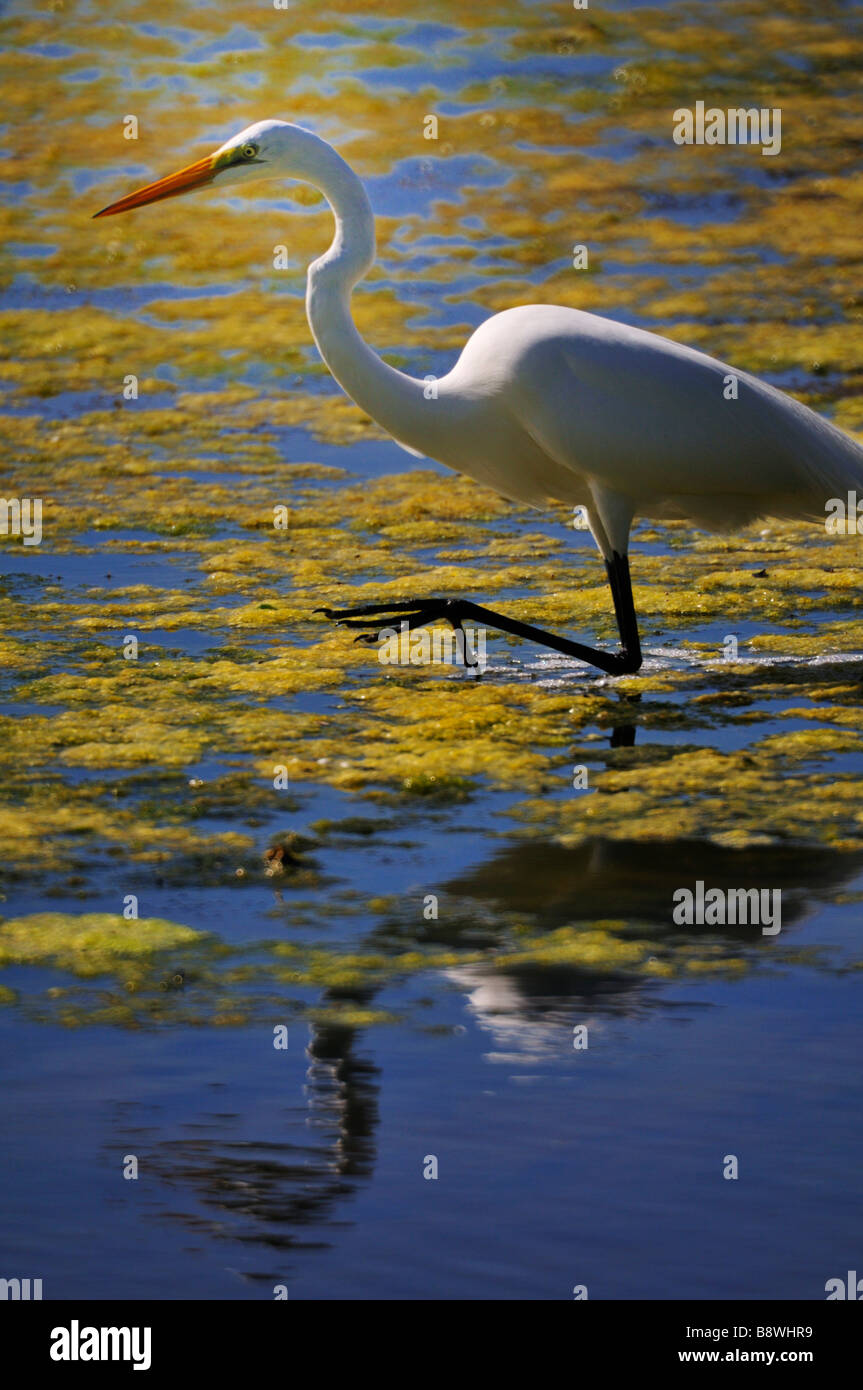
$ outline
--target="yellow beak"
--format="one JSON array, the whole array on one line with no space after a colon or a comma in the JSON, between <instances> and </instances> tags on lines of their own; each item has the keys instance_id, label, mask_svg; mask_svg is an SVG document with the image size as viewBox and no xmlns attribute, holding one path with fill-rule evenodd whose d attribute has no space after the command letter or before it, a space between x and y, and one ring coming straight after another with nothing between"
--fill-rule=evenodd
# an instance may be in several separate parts
<instances>
[{"instance_id":1,"label":"yellow beak","mask_svg":"<svg viewBox=\"0 0 863 1390\"><path fill-rule=\"evenodd\" d=\"M181 195L196 188L204 186L212 181L219 169L218 156L210 155L162 179L147 185L108 206L95 214L95 218L116 214L160 200Z\"/></svg>"}]
</instances>

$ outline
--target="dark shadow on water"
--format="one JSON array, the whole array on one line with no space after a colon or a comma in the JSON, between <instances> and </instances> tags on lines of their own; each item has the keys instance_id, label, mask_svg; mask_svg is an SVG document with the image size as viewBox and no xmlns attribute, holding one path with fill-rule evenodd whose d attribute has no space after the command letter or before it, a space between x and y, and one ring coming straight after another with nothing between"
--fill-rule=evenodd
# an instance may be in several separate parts
<instances>
[{"instance_id":1,"label":"dark shadow on water","mask_svg":"<svg viewBox=\"0 0 863 1390\"><path fill-rule=\"evenodd\" d=\"M161 1209L160 1216L193 1232L278 1254L281 1275L245 1272L242 1277L263 1283L290 1273L292 1254L330 1247L327 1232L349 1220L350 1203L376 1167L381 1073L359 1050L362 1029L326 1023L312 1025L304 1101L280 1112L285 1141L258 1142L229 1136L168 1138L157 1144L148 1159L167 1188L177 1191L194 1210ZM863 873L863 855L789 846L731 850L700 842L634 843L599 841L574 848L535 842L507 845L478 867L451 880L444 888L448 903L459 905L460 923L429 923L426 938L473 947L483 939L492 954L514 913L531 922L534 935L576 922L632 919L636 935L651 925L685 947L701 931L739 951L754 942L751 926L688 928L672 924L672 894L702 878L707 887L780 888L783 895L783 927L801 920L820 900ZM573 1048L573 1027L587 1025L592 1040L616 1018L638 1019L657 1009L670 1011L685 1025L705 1003L673 996L654 981L621 968L521 961L499 966L490 959L454 966L441 973L464 997L467 1014L491 1042L486 1060L511 1067L560 1065L561 1056ZM327 992L320 1003L367 1008L377 991L370 987ZM372 934L377 944L401 950L411 929L402 921Z\"/></svg>"},{"instance_id":2,"label":"dark shadow on water","mask_svg":"<svg viewBox=\"0 0 863 1390\"><path fill-rule=\"evenodd\" d=\"M278 1252L280 1263L294 1251L328 1248L327 1230L336 1223L335 1212L347 1205L360 1183L372 1174L376 1158L375 1132L378 1124L379 1069L356 1051L357 1029L340 1025L315 1025L306 1051L309 1063L306 1073L305 1103L283 1110L280 1124L291 1137L283 1141L240 1140L227 1136L170 1138L160 1142L146 1160L167 1188L181 1192L186 1203L193 1194L199 1204L194 1212L163 1208L160 1219L180 1224L192 1232ZM290 1268L287 1264L277 1275L245 1273L249 1279L276 1280ZM357 991L352 1000L358 1007L366 1003L371 992Z\"/></svg>"},{"instance_id":3,"label":"dark shadow on water","mask_svg":"<svg viewBox=\"0 0 863 1390\"><path fill-rule=\"evenodd\" d=\"M597 840L575 847L533 842L508 846L481 865L447 883L447 894L455 901L481 903L484 915L500 913L531 920L536 932L553 931L571 923L616 920L646 924L666 944L684 949L702 934L735 956L765 941L756 925L680 926L673 922L674 892L681 888L692 890L699 879L707 889L755 888L781 891L782 930L807 916L818 903L863 873L863 854L790 846L729 849L702 841L636 842ZM515 961L504 967L483 963L458 966L447 972L449 979L466 992L474 1019L511 1057L532 1058L560 1047L563 1032L589 1016L638 1015L654 1009L678 1009L683 1017L699 1007L694 1001L675 1002L650 979L621 970Z\"/></svg>"},{"instance_id":4,"label":"dark shadow on water","mask_svg":"<svg viewBox=\"0 0 863 1390\"><path fill-rule=\"evenodd\" d=\"M673 894L678 888L693 888L698 879L709 889L755 888L782 891L782 924L794 923L813 909L816 904L863 872L863 851L841 853L825 848L768 845L733 849L698 840L662 841L621 841L597 839L572 848L553 843L533 841L506 846L482 864L446 884L447 895L480 902L501 910L534 916L541 927L551 930L572 921L625 918L672 926ZM751 940L751 929L742 925L707 929L727 936L729 940Z\"/></svg>"}]
</instances>

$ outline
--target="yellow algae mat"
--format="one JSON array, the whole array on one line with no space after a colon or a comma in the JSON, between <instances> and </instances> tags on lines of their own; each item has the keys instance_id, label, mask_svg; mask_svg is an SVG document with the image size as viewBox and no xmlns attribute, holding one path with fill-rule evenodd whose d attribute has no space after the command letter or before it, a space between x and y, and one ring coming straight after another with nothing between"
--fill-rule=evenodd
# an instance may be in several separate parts
<instances>
[{"instance_id":1,"label":"yellow algae mat","mask_svg":"<svg viewBox=\"0 0 863 1390\"><path fill-rule=\"evenodd\" d=\"M766 376L853 432L863 429L862 122L848 90L863 58L855 33L821 23L818 5L745 2L563 14L520 4L423 7L443 64L450 44L465 72L452 113L418 47L399 40L403 5L376 4L374 32L357 26L352 4L332 3L324 16L255 8L235 2L183 10L183 35L171 35L173 4L115 4L95 33L89 9L61 3L7 20L6 117L13 132L2 173L17 195L4 204L0 360L4 496L42 499L42 545L3 534L0 591L0 839L7 920L0 922L0 965L47 965L72 977L29 1001L36 1016L79 1022L239 1022L296 986L298 1005L366 1023L389 1016L350 994L392 977L488 957L467 935L416 945L388 893L352 895L320 870L326 847L357 845L408 824L415 839L465 806L489 834L574 850L590 841L693 842L729 850L795 846L849 857L863 848L861 538L770 522L727 538L678 525L636 529L631 560L647 663L640 676L612 682L491 633L483 678L439 667L385 666L314 610L437 593L461 595L582 640L615 641L603 567L562 507L532 512L396 451L367 417L334 390L313 351L302 303L305 266L328 245L332 220L315 193L294 186L168 202L120 225L89 220L110 199L195 157L247 121L275 115L318 128L367 180L378 213L378 265L354 298L357 327L388 360L419 376L447 368L477 321L509 305L548 301L626 318ZM746 966L746 951L708 937L694 945L615 915L539 930L535 914L499 911L494 961L555 962L660 975ZM120 866L177 883L292 893L293 916L230 945L199 916L180 923L93 908L93 899ZM675 148L669 114L700 89L718 106L786 104L782 160L752 150ZM314 923L364 915L383 932L383 945L355 950L315 940ZM539 52L573 64L570 81L519 62ZM490 78L467 59L497 45L503 68ZM12 915L21 891L46 893L43 910ZM310 810L315 789L332 789L338 815ZM441 108L437 142L423 138L425 116ZM229 51L207 49L214 33L238 35ZM320 1007L301 995L307 985L329 991ZM573 268L576 243L591 251L586 269ZM19 988L3 985L0 1002L24 1002ZM136 114L138 140L123 138L127 114Z\"/></svg>"}]
</instances>

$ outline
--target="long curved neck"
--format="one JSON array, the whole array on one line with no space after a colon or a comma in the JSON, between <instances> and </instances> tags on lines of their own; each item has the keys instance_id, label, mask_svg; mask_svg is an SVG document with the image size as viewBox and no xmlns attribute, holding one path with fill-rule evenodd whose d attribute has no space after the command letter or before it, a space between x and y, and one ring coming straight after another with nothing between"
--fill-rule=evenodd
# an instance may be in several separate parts
<instances>
[{"instance_id":1,"label":"long curved neck","mask_svg":"<svg viewBox=\"0 0 863 1390\"><path fill-rule=\"evenodd\" d=\"M374 216L364 186L345 161L327 143L307 131L309 139L304 169L291 170L317 187L329 201L335 220L335 236L327 253L309 267L306 304L308 320L315 342L332 375L354 402L398 440L408 443L418 438L426 442L434 431L434 408L425 397L423 383L385 364L359 335L350 312L351 288L365 275L375 260Z\"/></svg>"}]
</instances>

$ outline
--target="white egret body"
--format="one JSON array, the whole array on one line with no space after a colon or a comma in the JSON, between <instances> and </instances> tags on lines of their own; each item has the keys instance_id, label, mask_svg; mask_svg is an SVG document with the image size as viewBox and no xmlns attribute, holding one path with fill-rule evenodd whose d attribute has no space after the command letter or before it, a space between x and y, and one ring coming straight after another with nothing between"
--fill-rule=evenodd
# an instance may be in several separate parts
<instances>
[{"instance_id":1,"label":"white egret body","mask_svg":"<svg viewBox=\"0 0 863 1390\"><path fill-rule=\"evenodd\" d=\"M863 488L863 450L849 436L785 394L711 357L658 335L573 309L546 305L521 306L495 315L475 330L452 370L428 393L424 383L386 365L358 334L350 313L350 292L375 261L374 216L362 183L332 146L312 133L289 123L268 120L249 126L206 159L121 199L96 215L110 215L207 185L281 176L306 181L324 193L335 215L335 235L329 250L308 268L307 315L319 352L343 390L405 448L450 466L516 501L539 504L554 500L585 507L591 531L606 563L622 642L621 653L606 654L460 600L422 599L326 613L353 626L379 628L405 618L414 627L445 617L457 626L465 616L487 621L618 674L639 669L641 656L628 569L629 536L633 518L685 519L715 530L731 529L763 517L824 518L829 500Z\"/></svg>"}]
</instances>

